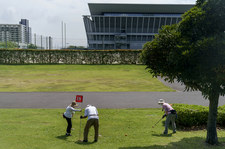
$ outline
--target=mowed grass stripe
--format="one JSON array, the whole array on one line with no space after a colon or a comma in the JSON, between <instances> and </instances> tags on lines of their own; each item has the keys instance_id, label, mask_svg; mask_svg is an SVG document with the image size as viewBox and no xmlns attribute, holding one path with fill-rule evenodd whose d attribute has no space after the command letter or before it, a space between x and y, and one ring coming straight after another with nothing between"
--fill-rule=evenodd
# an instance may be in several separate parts
<instances>
[{"instance_id":1,"label":"mowed grass stripe","mask_svg":"<svg viewBox=\"0 0 225 149\"><path fill-rule=\"evenodd\" d=\"M168 87L163 84L157 79L152 77L150 73L145 70L145 66L141 65L0 65L0 92L51 92L62 91L91 92L128 92L135 91L139 92L158 91L175 91Z\"/></svg>"}]
</instances>

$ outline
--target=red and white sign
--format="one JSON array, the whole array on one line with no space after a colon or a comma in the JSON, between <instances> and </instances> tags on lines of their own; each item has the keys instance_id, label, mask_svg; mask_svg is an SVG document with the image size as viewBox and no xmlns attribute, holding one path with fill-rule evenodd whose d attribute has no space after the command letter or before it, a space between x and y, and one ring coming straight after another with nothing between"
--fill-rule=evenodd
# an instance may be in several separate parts
<instances>
[{"instance_id":1,"label":"red and white sign","mask_svg":"<svg viewBox=\"0 0 225 149\"><path fill-rule=\"evenodd\" d=\"M82 104L83 100L83 95L76 95L76 102L81 102Z\"/></svg>"}]
</instances>

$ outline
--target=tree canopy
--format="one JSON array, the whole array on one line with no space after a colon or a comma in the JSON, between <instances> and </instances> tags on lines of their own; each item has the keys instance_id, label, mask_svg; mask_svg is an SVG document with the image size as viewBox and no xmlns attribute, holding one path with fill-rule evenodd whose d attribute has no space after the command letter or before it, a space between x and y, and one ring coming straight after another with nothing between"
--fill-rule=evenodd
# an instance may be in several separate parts
<instances>
[{"instance_id":1,"label":"tree canopy","mask_svg":"<svg viewBox=\"0 0 225 149\"><path fill-rule=\"evenodd\" d=\"M7 48L5 47L10 48L18 48L18 44L14 42L8 41L7 43L7 47L5 42L0 42L0 48Z\"/></svg>"},{"instance_id":2,"label":"tree canopy","mask_svg":"<svg viewBox=\"0 0 225 149\"><path fill-rule=\"evenodd\" d=\"M207 142L211 144L217 144L216 123L217 109L219 96L225 96L225 21L225 0L198 0L193 8L184 14L181 21L177 24L170 26L164 26L155 37L152 41L145 44L143 49L142 56L143 61L149 70L155 77L158 76L165 77L165 80L172 82L176 79L179 82L185 84L187 90L197 90L201 91L204 97L210 100L209 108L211 109L211 115L209 114L207 130Z\"/></svg>"},{"instance_id":3,"label":"tree canopy","mask_svg":"<svg viewBox=\"0 0 225 149\"><path fill-rule=\"evenodd\" d=\"M27 48L30 49L37 49L38 47L37 46L33 44L29 44Z\"/></svg>"}]
</instances>

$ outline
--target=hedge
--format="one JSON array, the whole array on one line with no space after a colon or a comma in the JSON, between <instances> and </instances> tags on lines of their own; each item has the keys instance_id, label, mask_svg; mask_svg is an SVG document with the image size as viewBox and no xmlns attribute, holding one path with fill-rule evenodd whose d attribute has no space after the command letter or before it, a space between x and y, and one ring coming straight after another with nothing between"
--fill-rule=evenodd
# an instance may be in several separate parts
<instances>
[{"instance_id":1,"label":"hedge","mask_svg":"<svg viewBox=\"0 0 225 149\"><path fill-rule=\"evenodd\" d=\"M178 119L177 117L176 124L179 126L186 127L199 126L203 126L207 125L207 124L209 109L208 107L199 105L178 104L172 104L174 109L177 111ZM225 122L225 104L224 106L218 107L218 109L217 124L220 126L224 126Z\"/></svg>"},{"instance_id":2,"label":"hedge","mask_svg":"<svg viewBox=\"0 0 225 149\"><path fill-rule=\"evenodd\" d=\"M11 50L7 49L1 49L0 52L0 64L141 64L140 57L141 50L26 50L16 49Z\"/></svg>"}]
</instances>

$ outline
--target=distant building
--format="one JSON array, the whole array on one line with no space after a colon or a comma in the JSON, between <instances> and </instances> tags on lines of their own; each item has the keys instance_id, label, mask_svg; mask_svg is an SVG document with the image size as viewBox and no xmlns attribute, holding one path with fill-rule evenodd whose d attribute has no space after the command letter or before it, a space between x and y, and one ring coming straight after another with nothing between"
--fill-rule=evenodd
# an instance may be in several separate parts
<instances>
[{"instance_id":1,"label":"distant building","mask_svg":"<svg viewBox=\"0 0 225 149\"><path fill-rule=\"evenodd\" d=\"M25 31L26 35L25 33L26 38L25 38L27 43L32 43L32 37L31 28L29 26L29 20L25 19L20 19L22 20L18 23L24 25L25 25Z\"/></svg>"},{"instance_id":2,"label":"distant building","mask_svg":"<svg viewBox=\"0 0 225 149\"><path fill-rule=\"evenodd\" d=\"M177 23L181 20L181 15L185 12L193 7L194 5L168 4L116 4L94 3L88 3L91 15L84 15L83 18L84 24L85 26L89 49L142 49L143 45L148 41L151 41L158 32L162 25L169 25Z\"/></svg>"},{"instance_id":3,"label":"distant building","mask_svg":"<svg viewBox=\"0 0 225 149\"><path fill-rule=\"evenodd\" d=\"M28 44L30 44L32 42L31 29L29 26L29 21L25 19L20 19L22 20L18 23L20 24L0 24L0 41L3 42L9 41L17 43L23 48Z\"/></svg>"}]
</instances>

